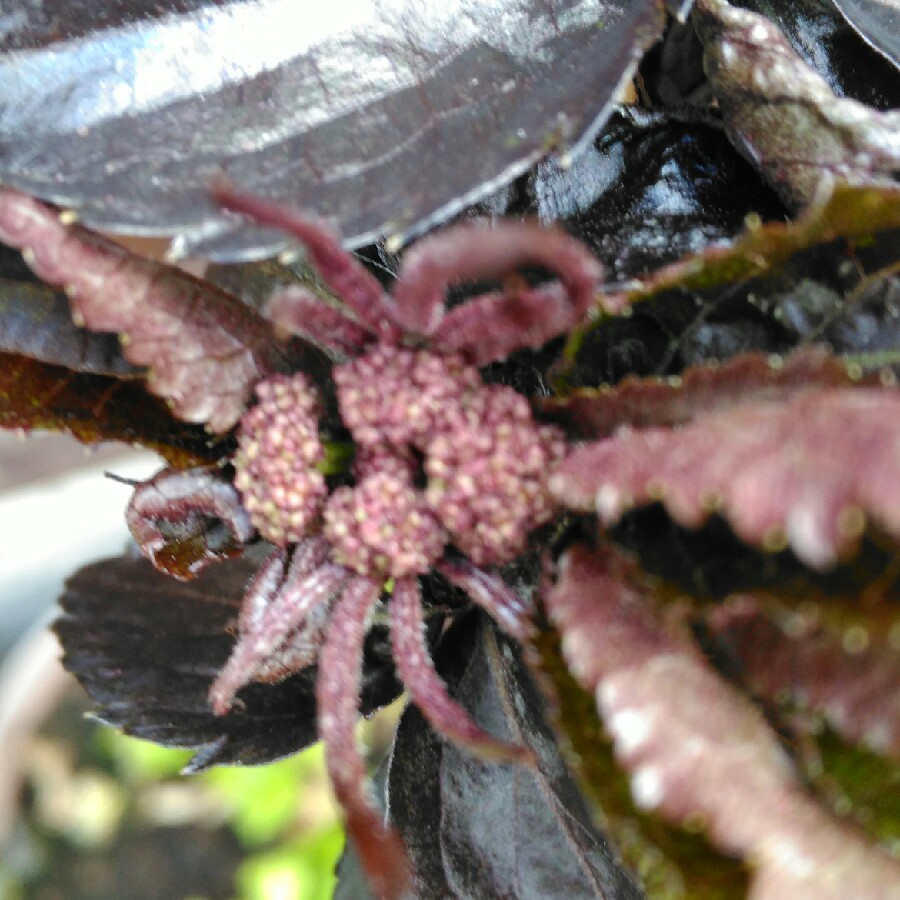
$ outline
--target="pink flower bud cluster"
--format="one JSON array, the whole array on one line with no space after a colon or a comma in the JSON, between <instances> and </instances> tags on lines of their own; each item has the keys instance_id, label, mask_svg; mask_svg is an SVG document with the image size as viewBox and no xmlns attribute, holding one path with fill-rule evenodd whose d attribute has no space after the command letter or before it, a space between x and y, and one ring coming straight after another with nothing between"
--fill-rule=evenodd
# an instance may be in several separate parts
<instances>
[{"instance_id":1,"label":"pink flower bud cluster","mask_svg":"<svg viewBox=\"0 0 900 900\"><path fill-rule=\"evenodd\" d=\"M334 374L342 417L357 443L367 447L387 443L399 448L409 445L417 446L433 432L434 424L452 404L458 402L465 393L480 389L482 385L478 370L467 364L458 356L439 356L424 350L412 350L377 344L364 354L335 369Z\"/></svg>"},{"instance_id":2,"label":"pink flower bud cluster","mask_svg":"<svg viewBox=\"0 0 900 900\"><path fill-rule=\"evenodd\" d=\"M557 429L535 423L527 400L509 387L485 387L477 370L456 356L442 356L426 351L377 345L359 357L334 369L340 412L358 447L354 468L355 486L338 488L330 497L323 474L316 468L325 456L317 425L318 404L314 387L304 375L272 376L257 386L258 404L243 416L238 434L235 484L254 526L263 537L282 547L299 542L324 522L324 533L332 547L333 560L361 574L384 579L426 572L441 556L449 541L478 565L503 563L523 551L530 531L552 517L553 509L546 485L547 472L563 454L563 438Z\"/></svg>"},{"instance_id":3,"label":"pink flower bud cluster","mask_svg":"<svg viewBox=\"0 0 900 900\"><path fill-rule=\"evenodd\" d=\"M298 542L308 534L310 526L319 516L327 495L327 488L324 477L316 467L324 457L324 449L319 437L317 416L318 406L315 388L304 374L289 376L276 375L262 381L255 387L259 403L242 416L238 432L238 448L233 462L236 472L234 482L254 526L264 538L281 547Z\"/></svg>"},{"instance_id":4,"label":"pink flower bud cluster","mask_svg":"<svg viewBox=\"0 0 900 900\"><path fill-rule=\"evenodd\" d=\"M535 424L528 401L510 387L484 387L463 405L450 411L425 449L424 468L427 476L426 499L461 551L478 565L505 562L522 552L529 532L552 517L554 508L546 485L547 474L553 463L561 459L564 452L563 436L557 428Z\"/></svg>"},{"instance_id":5,"label":"pink flower bud cluster","mask_svg":"<svg viewBox=\"0 0 900 900\"><path fill-rule=\"evenodd\" d=\"M451 541L477 565L509 561L524 549L529 531L550 519L553 509L546 485L547 470L563 455L562 432L534 422L528 402L511 388L484 386L477 370L456 357L377 345L367 353L335 371L341 415L354 438L364 449L357 463L357 476L362 480L356 489L341 489L340 513L330 505L325 518L339 524L355 543L344 552L346 563L360 572L367 562L361 547L386 531L392 505L376 498L374 489L391 490L392 503L401 503L416 519L410 534L421 532L424 513L440 527L422 532L417 539L429 540L429 550L419 555L418 568L406 568L406 572L423 571L441 555L438 534ZM423 492L413 489L414 462L410 447L421 453L427 485ZM373 562L385 554L384 538L371 545ZM354 530L347 522L351 506L359 524ZM325 526L329 540L338 540L333 526ZM361 523L371 515L372 520L364 536ZM350 500L354 490L361 493L357 500ZM374 480L373 471L384 476Z\"/></svg>"},{"instance_id":6,"label":"pink flower bud cluster","mask_svg":"<svg viewBox=\"0 0 900 900\"><path fill-rule=\"evenodd\" d=\"M395 470L387 470L370 473L354 487L341 487L332 494L326 507L324 533L331 546L333 560L363 575L399 578L427 571L442 553L448 537L434 514L429 510L421 493L415 490L409 478Z\"/></svg>"}]
</instances>

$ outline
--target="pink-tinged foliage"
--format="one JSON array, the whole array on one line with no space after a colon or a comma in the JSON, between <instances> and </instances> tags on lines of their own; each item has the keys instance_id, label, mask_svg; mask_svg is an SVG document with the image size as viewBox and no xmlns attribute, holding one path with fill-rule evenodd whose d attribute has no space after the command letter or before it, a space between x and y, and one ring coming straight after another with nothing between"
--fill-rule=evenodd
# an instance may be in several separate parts
<instances>
[{"instance_id":1,"label":"pink-tinged foliage","mask_svg":"<svg viewBox=\"0 0 900 900\"><path fill-rule=\"evenodd\" d=\"M461 351L479 365L507 355L513 349L544 344L550 335L562 333L585 317L594 305L596 288L602 276L602 267L580 242L561 231L531 223L506 222L490 228L476 225L461 226L420 242L405 257L395 290L397 322L406 330L430 336L432 349L442 352ZM560 276L561 291L553 285L531 290L523 286L498 294L487 294L446 313L443 309L443 297L450 284L500 277L524 265L543 265Z\"/></svg>"},{"instance_id":2,"label":"pink-tinged foliage","mask_svg":"<svg viewBox=\"0 0 900 900\"><path fill-rule=\"evenodd\" d=\"M12 190L0 190L0 241L20 250L35 273L50 284L66 289L76 322L93 330L119 333L125 355L134 364L148 367L147 383L150 390L170 402L174 414L184 421L206 423L212 432L227 431L243 413L255 383L278 365L278 350L266 322L236 298L181 271L142 258L88 230L64 222L57 211Z\"/></svg>"},{"instance_id":3,"label":"pink-tinged foliage","mask_svg":"<svg viewBox=\"0 0 900 900\"><path fill-rule=\"evenodd\" d=\"M294 591L282 590L287 553L277 549L266 559L247 588L238 621L238 644L250 646L251 641L243 641L244 634L258 636L273 625L269 611L271 604L299 602L297 589L304 580L323 567L327 560L328 548L326 542L311 537L295 548L290 558L290 580ZM299 626L282 639L280 634L274 636L271 642L276 648L265 653L244 655L245 669L228 661L238 680L227 686L226 665L219 674L217 695L230 701L236 691L246 683L250 672L254 681L274 684L307 667L316 664L332 605L328 600L318 604L306 603L305 617ZM274 623L278 631L286 631L283 616ZM231 656L244 652L235 647Z\"/></svg>"},{"instance_id":4,"label":"pink-tinged foliage","mask_svg":"<svg viewBox=\"0 0 900 900\"><path fill-rule=\"evenodd\" d=\"M370 801L364 760L357 747L355 733L364 641L372 613L380 592L379 587L368 578L354 577L335 606L319 660L320 672L317 683L318 731L325 747L327 768L338 800L345 812L347 829L353 840L376 895L381 900L399 900L410 877L402 843L396 833L386 828Z\"/></svg>"},{"instance_id":5,"label":"pink-tinged foliage","mask_svg":"<svg viewBox=\"0 0 900 900\"><path fill-rule=\"evenodd\" d=\"M853 550L868 520L895 538L900 538L900 486L895 475L900 452L900 393L890 389L862 388L802 390L784 402L757 401L709 412L679 429L621 430L608 439L573 450L551 479L551 489L560 501L575 509L596 510L604 524L613 524L630 507L659 500L680 524L696 528L714 511L725 516L742 539L775 550L788 542L799 558L816 569L830 566Z\"/></svg>"},{"instance_id":6,"label":"pink-tinged foliage","mask_svg":"<svg viewBox=\"0 0 900 900\"><path fill-rule=\"evenodd\" d=\"M450 697L431 660L425 638L425 626L419 589L414 579L404 577L396 583L390 605L391 639L399 673L413 703L417 704L433 727L438 733L466 746L483 759L528 762L533 758L527 750L493 739L474 723L466 711Z\"/></svg>"},{"instance_id":7,"label":"pink-tinged foliage","mask_svg":"<svg viewBox=\"0 0 900 900\"><path fill-rule=\"evenodd\" d=\"M740 664L749 688L756 694L776 702L787 702L820 713L834 730L848 740L863 744L879 754L900 757L900 657L887 636L853 623L840 633L815 619L781 609L780 622L772 603L749 595L740 595L711 610L707 618L710 630Z\"/></svg>"},{"instance_id":8,"label":"pink-tinged foliage","mask_svg":"<svg viewBox=\"0 0 900 900\"><path fill-rule=\"evenodd\" d=\"M601 302L597 290L604 270L584 244L560 231L530 223L499 221L488 227L464 223L420 242L405 255L391 297L365 268L341 247L340 241L323 224L266 200L244 194L222 182L213 190L218 201L227 209L238 212L263 225L279 228L301 242L326 285L344 304L349 314L345 330L329 312L322 324L303 325L310 298L307 293L282 292L273 308L279 329L293 329L329 344L329 334L338 334L338 345L361 335L356 326L363 326L377 342L394 346L407 337L425 338L431 350L440 354L460 353L477 366L500 359L524 347L538 347L583 321L596 303L605 302L609 311L621 311L622 299L613 297ZM502 292L479 295L447 313L444 308L445 291L451 284L503 277L521 266L542 265L559 276L559 280L534 289L516 281L505 285Z\"/></svg>"},{"instance_id":9,"label":"pink-tinged foliage","mask_svg":"<svg viewBox=\"0 0 900 900\"><path fill-rule=\"evenodd\" d=\"M681 426L700 416L751 402L787 400L799 391L815 387L847 387L859 382L848 371L847 366L823 346L804 347L783 359L756 352L743 354L718 365L709 364L693 366L676 378L667 380L630 376L612 387L578 390L569 397L545 400L542 405L544 411L563 421L577 434L586 438L608 437L621 427L642 428Z\"/></svg>"},{"instance_id":10,"label":"pink-tinged foliage","mask_svg":"<svg viewBox=\"0 0 900 900\"><path fill-rule=\"evenodd\" d=\"M831 815L804 789L797 773L767 722L751 702L717 675L684 630L660 623L654 608L654 590L635 564L609 547L597 551L575 546L560 560L559 581L546 597L547 614L562 636L563 653L575 678L592 693L620 763L629 773L635 803L682 825L702 826L716 846L747 861L753 869L750 896L756 900L783 900L788 897L844 898L849 897L891 898L900 882L900 864L870 845L855 829Z\"/></svg>"},{"instance_id":11,"label":"pink-tinged foliage","mask_svg":"<svg viewBox=\"0 0 900 900\"><path fill-rule=\"evenodd\" d=\"M326 285L345 305L351 314L380 340L393 341L399 337L398 329L384 314L385 296L380 284L353 256L344 250L339 237L324 224L310 217L299 214L279 204L261 197L240 192L223 179L213 185L213 195L224 209L239 213L260 224L278 229L294 238L305 248L310 260ZM279 302L287 316L291 297L287 294ZM296 294L299 303L306 305L308 298Z\"/></svg>"}]
</instances>

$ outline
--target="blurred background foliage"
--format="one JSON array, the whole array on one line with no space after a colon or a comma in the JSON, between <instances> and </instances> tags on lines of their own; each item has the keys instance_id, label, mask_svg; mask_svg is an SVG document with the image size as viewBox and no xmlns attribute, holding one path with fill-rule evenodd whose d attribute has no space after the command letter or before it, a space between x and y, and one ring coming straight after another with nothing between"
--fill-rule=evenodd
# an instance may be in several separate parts
<instances>
[{"instance_id":1,"label":"blurred background foliage","mask_svg":"<svg viewBox=\"0 0 900 900\"><path fill-rule=\"evenodd\" d=\"M180 774L192 752L163 748L100 726L85 716L87 705L79 698L69 698L33 740L25 755L22 815L0 861L0 899L5 900L317 900L333 896L335 867L345 841L319 746L265 767L220 767L186 778ZM396 707L361 725L361 736L376 758L383 754L400 708Z\"/></svg>"}]
</instances>

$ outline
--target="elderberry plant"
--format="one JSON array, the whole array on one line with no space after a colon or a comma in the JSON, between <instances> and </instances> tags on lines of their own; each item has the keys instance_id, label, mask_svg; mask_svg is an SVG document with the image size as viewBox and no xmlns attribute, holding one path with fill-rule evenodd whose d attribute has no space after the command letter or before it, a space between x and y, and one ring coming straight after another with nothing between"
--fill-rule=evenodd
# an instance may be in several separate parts
<instances>
[{"instance_id":1,"label":"elderberry plant","mask_svg":"<svg viewBox=\"0 0 900 900\"><path fill-rule=\"evenodd\" d=\"M258 536L276 547L249 584L243 600L235 649L210 688L210 704L218 716L231 710L237 691L250 681L279 679L317 663L318 732L326 747L329 773L372 884L380 895L398 896L407 877L402 848L367 801L364 766L353 739L366 633L379 597L387 590L393 654L404 686L435 729L491 758L524 759L531 751L489 738L447 694L430 661L417 578L433 568L470 596L511 636L524 640L529 630L528 603L485 567L509 562L524 551L529 533L553 516L546 475L564 453L562 431L534 422L528 402L510 387L485 385L469 358L484 363L527 345L538 345L584 318L602 272L592 255L562 232L509 223L489 229L462 226L420 243L401 268L394 296L385 295L378 283L322 226L220 185L219 201L263 223L285 227L304 243L327 285L344 301L347 312L320 305L308 318L311 296L291 288L274 297L273 328L298 331L333 352L352 348L358 356L333 367L337 412L359 452L350 483L330 489L319 466L327 455L319 434L320 396L307 375L252 373L257 402L239 419L230 477L212 469L165 470L136 489L126 517L141 550L161 571L177 574L167 562L167 548L190 533L202 533L209 518L228 527L232 542L243 545ZM52 211L23 195L4 194L5 238L22 248L38 274L68 286L74 304L85 296L86 321L114 305L123 281L142 277L135 263L111 247L60 223ZM445 313L440 300L448 282L496 275L525 262L542 262L558 271L561 282L476 297ZM200 403L198 418L217 423L250 384L226 383L211 408ZM67 261L94 254L93 266L69 271ZM217 557L208 551L188 569L191 577ZM178 293L163 289L152 304L169 305ZM143 344L156 354L161 336L153 334Z\"/></svg>"},{"instance_id":2,"label":"elderberry plant","mask_svg":"<svg viewBox=\"0 0 900 900\"><path fill-rule=\"evenodd\" d=\"M200 747L195 764L266 761L320 739L366 885L355 883L347 861L343 890L380 896L653 897L895 897L899 813L884 787L897 778L900 730L896 564L900 525L895 233L900 226L895 115L834 94L763 17L716 0L701 0L686 39L703 42L710 93L744 162L704 115L673 123L641 108L620 114L596 143L594 160L621 159L638 143L634 181L661 126L667 142L647 196L625 197L623 226L599 202L584 225L564 209L584 188L585 171L540 166L522 189L590 241L516 218L515 207L489 225L459 224L425 237L404 252L390 291L321 222L217 180L209 194L223 211L288 235L304 249L325 290L294 282L273 292L262 315L212 284L130 254L50 206L10 189L0 193L0 235L46 283L65 289L83 349L30 350L17 372L52 388L9 403L16 425L68 427L83 437L124 437L160 447L170 465L134 490L126 518L142 556L87 568L68 584L59 631L71 667L114 722L158 740ZM642 238L647 198L675 188L669 151L681 127L704 136L731 167L726 191L753 184L734 222L694 218L690 230L660 217ZM355 718L395 698L403 687L409 699L377 797L354 739ZM137 382L144 414L119 421L107 411ZM102 331L118 334L122 357L98 373ZM73 390L89 390L88 424L73 424ZM448 304L448 289L475 284L474 295ZM705 161L681 187L691 191L711 166ZM768 207L770 223L751 218L740 235L745 213ZM640 86L652 96L654 67L646 64Z\"/></svg>"}]
</instances>

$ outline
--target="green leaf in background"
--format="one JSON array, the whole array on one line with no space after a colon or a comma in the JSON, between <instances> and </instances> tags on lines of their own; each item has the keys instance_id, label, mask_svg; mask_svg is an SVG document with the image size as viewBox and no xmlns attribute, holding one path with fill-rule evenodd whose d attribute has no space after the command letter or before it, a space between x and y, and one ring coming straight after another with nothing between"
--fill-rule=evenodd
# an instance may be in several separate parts
<instances>
[{"instance_id":1,"label":"green leaf in background","mask_svg":"<svg viewBox=\"0 0 900 900\"><path fill-rule=\"evenodd\" d=\"M335 882L334 865L344 845L343 830L335 823L301 840L281 846L277 849L250 857L238 870L239 900L327 900L332 896Z\"/></svg>"},{"instance_id":2,"label":"green leaf in background","mask_svg":"<svg viewBox=\"0 0 900 900\"><path fill-rule=\"evenodd\" d=\"M235 900L316 900L332 896L335 865L345 842L325 773L323 749L318 744L283 761L262 767L221 767L184 779L180 774L191 757L190 751L167 748L105 728L95 733L94 748L100 757L106 759L132 794L131 804L141 806L140 798L163 784L186 793L192 792L197 809L221 808L226 814L224 824L250 853L240 864L236 875ZM4 885L0 869L0 887Z\"/></svg>"},{"instance_id":3,"label":"green leaf in background","mask_svg":"<svg viewBox=\"0 0 900 900\"><path fill-rule=\"evenodd\" d=\"M212 769L202 777L220 796L227 798L234 811L232 827L242 844L249 847L261 846L273 841L295 821L301 828L315 830L319 824L335 821L334 802L324 779L324 753L321 745L317 744L305 751L275 764L262 767L224 767ZM308 795L300 805L298 798L301 793Z\"/></svg>"}]
</instances>

